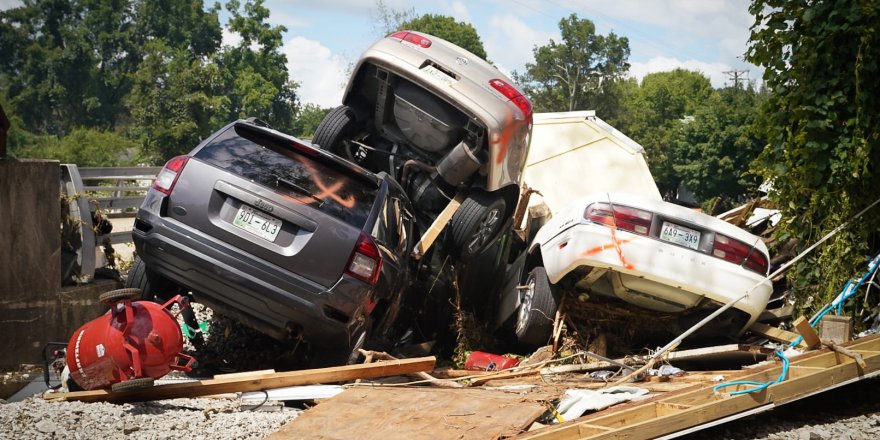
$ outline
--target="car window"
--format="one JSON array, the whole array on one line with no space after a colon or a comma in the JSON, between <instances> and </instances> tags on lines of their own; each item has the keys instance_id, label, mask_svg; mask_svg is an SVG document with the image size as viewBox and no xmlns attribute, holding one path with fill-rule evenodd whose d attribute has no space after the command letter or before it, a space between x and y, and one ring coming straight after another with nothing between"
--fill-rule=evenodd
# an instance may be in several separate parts
<instances>
[{"instance_id":1,"label":"car window","mask_svg":"<svg viewBox=\"0 0 880 440\"><path fill-rule=\"evenodd\" d=\"M359 228L363 227L374 203L377 189L375 185L354 176L347 175L343 170L320 162L297 151L296 147L288 141L243 125L235 125L226 130L193 156L197 159L265 186L287 196L293 202L306 204Z\"/></svg>"},{"instance_id":2,"label":"car window","mask_svg":"<svg viewBox=\"0 0 880 440\"><path fill-rule=\"evenodd\" d=\"M398 216L395 209L396 199L389 197L385 202L380 212L373 231L373 236L387 248L396 252L400 250L398 248L399 240L399 230L400 224Z\"/></svg>"}]
</instances>

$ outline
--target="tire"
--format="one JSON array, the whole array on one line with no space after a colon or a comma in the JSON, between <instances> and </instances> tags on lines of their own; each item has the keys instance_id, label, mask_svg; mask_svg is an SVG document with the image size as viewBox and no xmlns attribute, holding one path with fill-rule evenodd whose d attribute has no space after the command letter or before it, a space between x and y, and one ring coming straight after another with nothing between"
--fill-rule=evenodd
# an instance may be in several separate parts
<instances>
[{"instance_id":1,"label":"tire","mask_svg":"<svg viewBox=\"0 0 880 440\"><path fill-rule=\"evenodd\" d=\"M492 194L479 191L475 191L465 200L453 216L451 222L451 240L452 254L461 261L466 262L479 255L489 247L498 236L504 223L504 216L506 204L504 199L498 194Z\"/></svg>"},{"instance_id":2,"label":"tire","mask_svg":"<svg viewBox=\"0 0 880 440\"><path fill-rule=\"evenodd\" d=\"M517 311L517 317L515 327L515 333L520 343L532 347L544 346L551 337L556 313L559 306L559 297L551 286L544 267L539 266L532 269L526 283L527 288L520 293L524 296Z\"/></svg>"},{"instance_id":3,"label":"tire","mask_svg":"<svg viewBox=\"0 0 880 440\"><path fill-rule=\"evenodd\" d=\"M342 105L331 110L324 118L318 126L312 139L312 143L319 146L324 149L351 161L359 162L358 158L356 158L347 142L347 138L355 134L358 125L355 111L348 106Z\"/></svg>"},{"instance_id":4,"label":"tire","mask_svg":"<svg viewBox=\"0 0 880 440\"><path fill-rule=\"evenodd\" d=\"M145 389L148 388L153 387L154 383L154 379L149 377L144 378L136 378L116 383L111 386L111 390L114 392L127 392Z\"/></svg>"},{"instance_id":5,"label":"tire","mask_svg":"<svg viewBox=\"0 0 880 440\"><path fill-rule=\"evenodd\" d=\"M172 282L157 275L149 271L146 265L140 257L136 257L126 279L125 287L130 288L136 288L141 290L142 294L140 300L157 301L156 298L167 299L172 297L181 291L181 288Z\"/></svg>"},{"instance_id":6,"label":"tire","mask_svg":"<svg viewBox=\"0 0 880 440\"><path fill-rule=\"evenodd\" d=\"M100 303L105 306L109 306L116 302L123 300L134 300L139 299L143 296L141 290L137 288L125 288L121 289L118 289L102 293L99 297Z\"/></svg>"}]
</instances>

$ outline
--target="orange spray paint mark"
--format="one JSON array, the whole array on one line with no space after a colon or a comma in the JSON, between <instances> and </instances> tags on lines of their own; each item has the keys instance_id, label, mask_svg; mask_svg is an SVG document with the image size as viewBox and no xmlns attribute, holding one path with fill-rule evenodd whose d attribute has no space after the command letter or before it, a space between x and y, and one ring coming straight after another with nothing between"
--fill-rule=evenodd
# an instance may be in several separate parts
<instances>
[{"instance_id":1,"label":"orange spray paint mark","mask_svg":"<svg viewBox=\"0 0 880 440\"><path fill-rule=\"evenodd\" d=\"M616 236L616 231L614 228L610 228L612 242L601 246L598 246L588 249L580 255L584 257L592 256L609 249L615 249L623 267L630 270L634 270L634 266L624 257L622 250L621 245L630 242L630 239L619 240Z\"/></svg>"}]
</instances>

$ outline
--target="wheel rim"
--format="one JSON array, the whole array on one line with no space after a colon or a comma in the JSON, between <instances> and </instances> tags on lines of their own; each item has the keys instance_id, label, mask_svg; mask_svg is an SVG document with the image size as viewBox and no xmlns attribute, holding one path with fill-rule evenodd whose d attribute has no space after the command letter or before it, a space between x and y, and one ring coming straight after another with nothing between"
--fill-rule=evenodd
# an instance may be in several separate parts
<instances>
[{"instance_id":1,"label":"wheel rim","mask_svg":"<svg viewBox=\"0 0 880 440\"><path fill-rule=\"evenodd\" d=\"M499 219L499 209L496 208L491 210L484 216L473 235L468 247L469 253L478 253L489 240L493 234Z\"/></svg>"},{"instance_id":2,"label":"wheel rim","mask_svg":"<svg viewBox=\"0 0 880 440\"><path fill-rule=\"evenodd\" d=\"M530 277L527 284L518 313L517 324L516 329L517 333L522 333L528 323L535 291L535 281L533 277Z\"/></svg>"}]
</instances>

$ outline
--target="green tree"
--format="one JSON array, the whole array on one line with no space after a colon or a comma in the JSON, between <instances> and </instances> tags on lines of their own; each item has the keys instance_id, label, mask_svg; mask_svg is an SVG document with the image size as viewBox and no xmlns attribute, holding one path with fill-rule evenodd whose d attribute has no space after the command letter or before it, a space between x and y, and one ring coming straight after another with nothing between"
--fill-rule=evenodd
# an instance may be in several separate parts
<instances>
[{"instance_id":1,"label":"green tree","mask_svg":"<svg viewBox=\"0 0 880 440\"><path fill-rule=\"evenodd\" d=\"M526 64L524 73L514 73L514 77L531 100L537 111L565 111L593 109L605 118L612 119L618 114L618 109L608 104L617 102L617 92L614 83L622 78L628 71L629 44L627 37L619 37L612 32L607 35L597 35L592 21L578 18L575 13L559 22L562 39L561 43L551 40L547 45L533 48L534 62Z\"/></svg>"},{"instance_id":2,"label":"green tree","mask_svg":"<svg viewBox=\"0 0 880 440\"><path fill-rule=\"evenodd\" d=\"M880 8L875 0L854 0L799 2L776 0L754 0L749 8L755 19L746 59L765 68L764 79L771 94L762 112L759 125L770 141L754 166L756 172L772 183L771 197L782 210L784 217L779 238L796 237L804 248L847 220L877 199L878 165L880 161L880 73ZM877 250L880 216L876 208L817 250L817 255L806 258L794 268L789 278L801 300L799 307L814 308L835 296L847 279L863 271L866 254Z\"/></svg>"},{"instance_id":3,"label":"green tree","mask_svg":"<svg viewBox=\"0 0 880 440\"><path fill-rule=\"evenodd\" d=\"M616 86L620 91L621 109L616 117L608 118L609 122L645 147L649 165L659 189L666 199L673 200L682 180L681 173L674 168L679 152L673 151L673 147L684 141L682 137L684 130L683 123L688 116L693 116L697 108L705 106L713 91L709 79L702 74L681 69L676 69L671 71L651 73L645 76L640 85L633 79L617 82ZM702 124L689 126L690 131Z\"/></svg>"},{"instance_id":4,"label":"green tree","mask_svg":"<svg viewBox=\"0 0 880 440\"><path fill-rule=\"evenodd\" d=\"M274 127L283 131L292 129L298 105L296 90L299 84L290 80L286 66L287 60L281 49L283 43L282 36L286 29L282 26L272 26L267 23L269 12L261 0L248 1L243 6L236 0L231 0L225 6L232 15L228 24L229 29L241 35L241 41L237 46L224 48L217 58L224 85L224 92L229 98L230 119L255 116L266 121Z\"/></svg>"},{"instance_id":5,"label":"green tree","mask_svg":"<svg viewBox=\"0 0 880 440\"><path fill-rule=\"evenodd\" d=\"M756 109L763 98L750 88L728 87L714 92L685 119L676 121L673 126L677 133L667 138L671 143L668 156L677 180L694 193L699 201L705 201L720 196L725 207L729 208L744 201L756 189L757 183L755 176L749 173L749 166L762 151L765 141L754 133L751 128L757 116Z\"/></svg>"},{"instance_id":6,"label":"green tree","mask_svg":"<svg viewBox=\"0 0 880 440\"><path fill-rule=\"evenodd\" d=\"M224 87L219 66L209 60L194 56L186 48L171 48L160 38L148 43L145 48L145 57L134 77L134 83L129 102L135 124L135 131L142 141L145 162L161 163L169 158L190 150L213 131L229 121L230 99L222 93Z\"/></svg>"},{"instance_id":7,"label":"green tree","mask_svg":"<svg viewBox=\"0 0 880 440\"><path fill-rule=\"evenodd\" d=\"M305 138L312 138L317 127L331 109L332 108L323 108L316 104L308 103L300 107L295 119L291 133L292 135Z\"/></svg>"},{"instance_id":8,"label":"green tree","mask_svg":"<svg viewBox=\"0 0 880 440\"><path fill-rule=\"evenodd\" d=\"M397 30L412 30L425 33L436 36L459 46L469 51L480 58L486 59L487 55L484 48L481 40L476 30L470 23L458 22L452 17L443 15L431 14L426 14L419 17L400 23Z\"/></svg>"}]
</instances>

